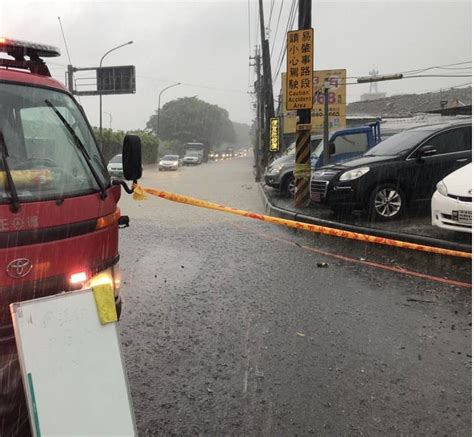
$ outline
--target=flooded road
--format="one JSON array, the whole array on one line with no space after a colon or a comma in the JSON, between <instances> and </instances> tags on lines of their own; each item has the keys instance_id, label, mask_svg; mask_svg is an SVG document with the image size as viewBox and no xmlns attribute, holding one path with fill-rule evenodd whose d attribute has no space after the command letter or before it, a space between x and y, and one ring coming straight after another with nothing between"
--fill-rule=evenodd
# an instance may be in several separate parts
<instances>
[{"instance_id":1,"label":"flooded road","mask_svg":"<svg viewBox=\"0 0 474 437\"><path fill-rule=\"evenodd\" d=\"M330 241L256 221L153 198L138 203L125 194L120 203L122 214L130 215L131 227L121 231L121 262L124 303L120 329L139 435L396 435L468 434L471 426L471 290L325 256L332 248ZM252 172L252 159L243 158L200 165L164 173L147 167L141 184L257 212L265 212ZM344 248L344 256L355 255Z\"/></svg>"}]
</instances>

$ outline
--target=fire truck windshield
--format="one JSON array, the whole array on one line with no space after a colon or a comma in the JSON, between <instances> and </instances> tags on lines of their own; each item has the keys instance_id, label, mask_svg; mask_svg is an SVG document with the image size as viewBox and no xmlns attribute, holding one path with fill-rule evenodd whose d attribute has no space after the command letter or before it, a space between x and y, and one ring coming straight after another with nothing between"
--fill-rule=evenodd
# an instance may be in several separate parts
<instances>
[{"instance_id":1,"label":"fire truck windshield","mask_svg":"<svg viewBox=\"0 0 474 437\"><path fill-rule=\"evenodd\" d=\"M0 127L8 155L8 165L20 202L42 200L76 196L96 191L107 185L109 180L108 174L91 131L82 113L72 98L65 93L43 88L36 88L14 84L0 83ZM6 173L0 160L0 203L9 203L11 194L6 183Z\"/></svg>"}]
</instances>

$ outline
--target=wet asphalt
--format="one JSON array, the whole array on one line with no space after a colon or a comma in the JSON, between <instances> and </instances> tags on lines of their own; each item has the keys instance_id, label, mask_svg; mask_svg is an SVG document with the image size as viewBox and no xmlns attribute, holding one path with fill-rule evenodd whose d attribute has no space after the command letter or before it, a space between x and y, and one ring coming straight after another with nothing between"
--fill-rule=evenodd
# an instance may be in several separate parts
<instances>
[{"instance_id":1,"label":"wet asphalt","mask_svg":"<svg viewBox=\"0 0 474 437\"><path fill-rule=\"evenodd\" d=\"M382 435L471 435L471 289L368 266L364 261L398 264L397 258L386 249L382 255L369 253L359 246L339 246L331 240L248 219L153 198L138 203L124 194L120 204L123 214L130 215L131 227L120 231L124 307L120 324L122 344L139 435L213 436L234 435L276 436L313 435L335 436ZM238 158L164 173L148 167L141 182L145 186L159 188L257 212L265 212L253 175L251 158ZM470 282L468 268L433 268L428 258L423 264L425 273ZM330 253L354 259L334 258Z\"/></svg>"}]
</instances>

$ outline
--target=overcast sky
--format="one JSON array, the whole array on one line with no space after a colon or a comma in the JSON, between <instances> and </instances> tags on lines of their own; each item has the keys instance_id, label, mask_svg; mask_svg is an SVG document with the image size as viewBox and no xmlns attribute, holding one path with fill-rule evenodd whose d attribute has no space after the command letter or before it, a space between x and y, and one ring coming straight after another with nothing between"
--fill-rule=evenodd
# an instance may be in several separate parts
<instances>
[{"instance_id":1,"label":"overcast sky","mask_svg":"<svg viewBox=\"0 0 474 437\"><path fill-rule=\"evenodd\" d=\"M170 1L89 1L31 2L0 0L0 31L4 36L55 45L61 49L62 57L51 59L53 76L63 82L68 59L58 20L60 16L69 48L72 64L77 67L97 67L104 52L131 39L134 43L106 56L103 66L135 64L137 75L137 91L135 95L103 96L104 126L108 128L111 114L113 128L127 130L143 128L152 113L157 109L159 91L177 81L183 84L162 93L162 104L179 97L195 96L227 109L233 121L250 123L254 115L248 90L255 77L248 59L258 41L256 16L258 0ZM313 0L313 26L315 30L315 69L347 68L348 76L367 75L374 64L381 73L392 73L470 61L472 56L472 13L470 1L452 0L448 2L432 1L393 1L349 2L335 1L325 2ZM265 20L267 27L271 12L269 31L273 74L276 71L293 0L264 0ZM433 91L472 82L470 77L408 79L379 84L379 90L392 94ZM81 97L81 101L92 124L99 125L99 97ZM348 86L348 101L358 100L361 94L368 91L368 85ZM424 74L471 75L470 71L456 69L430 70ZM276 94L280 88L279 78L274 85ZM292 28L297 29L297 17ZM465 68L471 64L455 66Z\"/></svg>"}]
</instances>

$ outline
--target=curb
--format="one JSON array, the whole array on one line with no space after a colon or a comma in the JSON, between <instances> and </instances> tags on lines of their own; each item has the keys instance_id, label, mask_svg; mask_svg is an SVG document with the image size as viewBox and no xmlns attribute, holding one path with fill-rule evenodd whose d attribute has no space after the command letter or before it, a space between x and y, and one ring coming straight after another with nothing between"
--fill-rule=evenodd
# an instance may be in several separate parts
<instances>
[{"instance_id":1,"label":"curb","mask_svg":"<svg viewBox=\"0 0 474 437\"><path fill-rule=\"evenodd\" d=\"M284 218L289 220L298 221L310 224L329 227L336 229L345 231L361 233L383 238L395 239L406 242L416 244L432 246L437 248L453 250L469 253L472 253L472 246L429 237L400 232L396 233L390 231L367 227L356 226L317 218L309 216L275 206L268 198L261 184L257 184L262 198L265 204L265 209L268 215Z\"/></svg>"}]
</instances>

